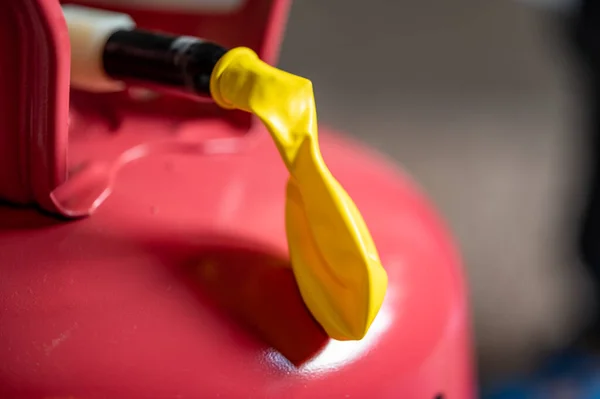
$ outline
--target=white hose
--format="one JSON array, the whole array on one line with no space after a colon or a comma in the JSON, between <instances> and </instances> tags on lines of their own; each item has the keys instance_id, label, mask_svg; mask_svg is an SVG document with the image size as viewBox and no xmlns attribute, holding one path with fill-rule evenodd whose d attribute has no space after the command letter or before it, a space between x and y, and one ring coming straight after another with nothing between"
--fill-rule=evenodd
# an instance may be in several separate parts
<instances>
[{"instance_id":1,"label":"white hose","mask_svg":"<svg viewBox=\"0 0 600 399\"><path fill-rule=\"evenodd\" d=\"M119 91L124 89L124 84L109 77L104 71L102 58L107 39L116 31L134 29L136 25L129 15L75 5L67 4L62 6L64 16L68 27L71 46L71 87L96 92L104 92Z\"/></svg>"}]
</instances>

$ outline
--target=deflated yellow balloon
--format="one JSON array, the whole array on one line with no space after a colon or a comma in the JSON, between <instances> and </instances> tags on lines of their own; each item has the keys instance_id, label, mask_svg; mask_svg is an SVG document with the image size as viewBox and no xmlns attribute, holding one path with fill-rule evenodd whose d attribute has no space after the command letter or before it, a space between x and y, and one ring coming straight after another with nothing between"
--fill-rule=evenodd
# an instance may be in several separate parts
<instances>
[{"instance_id":1,"label":"deflated yellow balloon","mask_svg":"<svg viewBox=\"0 0 600 399\"><path fill-rule=\"evenodd\" d=\"M290 174L286 192L286 232L293 271L305 304L330 337L339 340L356 340L364 337L382 304L387 286L387 275L381 264L375 245L361 215L350 197L332 175L325 164L318 146L316 110L311 81L288 73L263 63L251 49L240 47L228 51L217 64L211 76L210 89L215 102L223 108L243 110L257 115L268 129Z\"/></svg>"}]
</instances>

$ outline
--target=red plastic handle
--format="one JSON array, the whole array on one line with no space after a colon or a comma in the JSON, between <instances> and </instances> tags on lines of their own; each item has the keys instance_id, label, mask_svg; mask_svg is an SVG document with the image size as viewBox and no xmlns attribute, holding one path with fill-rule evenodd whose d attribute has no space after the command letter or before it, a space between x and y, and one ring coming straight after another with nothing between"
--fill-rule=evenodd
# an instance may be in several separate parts
<instances>
[{"instance_id":1,"label":"red plastic handle","mask_svg":"<svg viewBox=\"0 0 600 399\"><path fill-rule=\"evenodd\" d=\"M51 211L55 211L48 192L65 181L67 172L66 162L69 94L69 40L61 9L56 0L9 0L0 2L0 45L4 50L0 56L0 70L2 74L0 81L0 175L0 199L19 204L37 204Z\"/></svg>"},{"instance_id":2,"label":"red plastic handle","mask_svg":"<svg viewBox=\"0 0 600 399\"><path fill-rule=\"evenodd\" d=\"M228 143L229 151L247 149L251 143L243 143L234 137L240 132L250 132L254 122L249 116L223 112L210 103L202 107L176 98L147 105L124 103L109 95L92 98L84 93L69 93L70 48L67 30L59 0L5 0L0 3L0 43L6 51L0 57L0 70L3 74L0 87L0 200L21 205L36 205L48 211L70 217L89 216L110 192L112 183L124 157L136 148L152 148L147 154L164 153L167 149L189 153L190 148L195 148L197 154L211 153L206 146L213 146L225 141L206 141L203 145L178 142L147 142L143 136L130 133L136 129L128 122L133 116L145 113L166 125L179 117L174 114L185 108L199 114L187 113L182 117L195 119L195 131L214 129L213 121L221 119L226 123L217 124L217 137L234 136ZM129 13L140 27L208 38L228 46L246 46L252 48L267 62L275 64L289 7L289 0L248 0L242 9L229 14L190 14L130 9L117 10ZM98 149L98 159L82 160L77 157L77 149L84 141L98 138L87 137L89 126L94 124L98 108L103 115L118 115L114 125L104 130L119 135L123 125L129 125L121 131L135 139L125 138L121 154L105 155ZM91 105L95 112L88 113L79 111ZM77 119L70 127L69 115ZM206 124L198 123L198 117L207 120Z\"/></svg>"}]
</instances>

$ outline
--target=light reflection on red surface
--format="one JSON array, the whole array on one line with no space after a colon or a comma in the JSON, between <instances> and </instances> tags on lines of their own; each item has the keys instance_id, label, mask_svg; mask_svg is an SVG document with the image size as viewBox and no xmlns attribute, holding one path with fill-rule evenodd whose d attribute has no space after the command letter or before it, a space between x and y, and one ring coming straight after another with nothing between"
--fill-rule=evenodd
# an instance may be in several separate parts
<instances>
[{"instance_id":1,"label":"light reflection on red surface","mask_svg":"<svg viewBox=\"0 0 600 399\"><path fill-rule=\"evenodd\" d=\"M334 370L340 367L358 360L363 356L367 354L371 348L377 344L385 333L393 323L394 315L393 311L396 300L396 293L392 290L388 290L383 306L374 321L367 335L361 341L339 341L330 339L319 353L302 364L295 368L283 354L274 349L267 350L265 354L265 360L280 371L306 374L321 373Z\"/></svg>"}]
</instances>

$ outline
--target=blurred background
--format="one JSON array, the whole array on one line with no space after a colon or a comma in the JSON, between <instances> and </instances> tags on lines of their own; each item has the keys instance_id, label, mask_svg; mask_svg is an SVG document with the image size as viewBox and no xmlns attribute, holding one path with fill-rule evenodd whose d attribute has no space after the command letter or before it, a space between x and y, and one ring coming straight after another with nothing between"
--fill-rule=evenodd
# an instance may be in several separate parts
<instances>
[{"instance_id":1,"label":"blurred background","mask_svg":"<svg viewBox=\"0 0 600 399\"><path fill-rule=\"evenodd\" d=\"M314 81L320 122L344 131L387 154L413 175L443 215L462 250L470 285L481 377L484 381L531 369L546 354L573 341L589 311L587 278L575 257L575 238L584 172L581 84L567 40L562 10L569 5L567 1L459 0L300 0L293 5L280 66Z\"/></svg>"}]
</instances>

